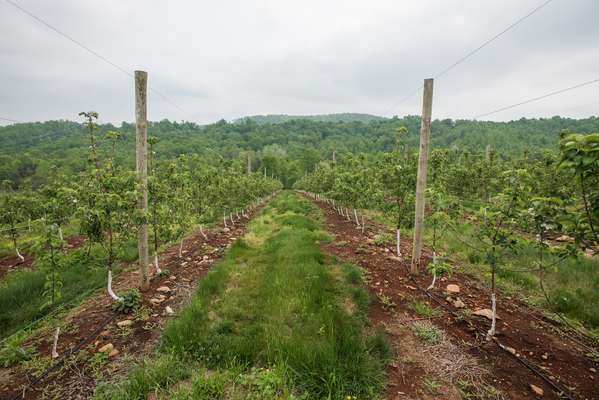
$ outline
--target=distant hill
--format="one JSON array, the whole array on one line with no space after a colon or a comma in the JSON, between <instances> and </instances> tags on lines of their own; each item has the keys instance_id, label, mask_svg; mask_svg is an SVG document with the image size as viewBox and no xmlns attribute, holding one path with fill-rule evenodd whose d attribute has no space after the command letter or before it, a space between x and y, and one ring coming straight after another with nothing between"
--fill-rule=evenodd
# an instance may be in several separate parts
<instances>
[{"instance_id":1,"label":"distant hill","mask_svg":"<svg viewBox=\"0 0 599 400\"><path fill-rule=\"evenodd\" d=\"M318 122L369 122L386 120L387 118L382 117L369 114L357 113L339 113L335 114L311 115L294 115L280 114L258 115L240 118L234 121L234 123L239 123L249 119L260 125L267 124L279 124L294 120L308 120Z\"/></svg>"},{"instance_id":2,"label":"distant hill","mask_svg":"<svg viewBox=\"0 0 599 400\"><path fill-rule=\"evenodd\" d=\"M223 120L203 127L194 123L163 120L148 123L148 134L159 139L155 149L158 158L167 159L183 154L197 154L206 157L220 157L231 162L248 149L254 151L257 158L264 149L285 153L301 171L308 170L317 161L330 158L333 151L340 155L346 152L363 153L390 151L395 147L397 128L405 126L409 132L401 141L410 148L416 150L419 144L420 116L387 119L363 114L336 114L305 117L275 115L242 119L232 124ZM60 171L68 175L77 173L86 167L90 135L81 123L69 121L48 121L46 122L22 123L0 127L0 182L6 179L25 185L37 186L47 180L48 176ZM565 130L580 133L599 132L599 118L574 119L555 116L551 118L523 119L507 122L499 122L445 119L432 121L431 148L449 148L480 152L488 145L505 157L545 151L557 152L560 131ZM124 122L119 126L103 123L96 132L99 154L104 159L112 147L106 136L107 130L118 130L123 134L117 146L117 159L134 169L135 155L135 124ZM375 119L368 121L355 121L356 116ZM329 120L333 118L350 120Z\"/></svg>"}]
</instances>

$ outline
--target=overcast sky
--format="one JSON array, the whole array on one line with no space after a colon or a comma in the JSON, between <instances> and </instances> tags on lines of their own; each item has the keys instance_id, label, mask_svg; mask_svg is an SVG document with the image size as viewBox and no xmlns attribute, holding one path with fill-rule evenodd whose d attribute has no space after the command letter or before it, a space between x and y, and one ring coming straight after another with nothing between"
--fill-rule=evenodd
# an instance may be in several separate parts
<instances>
[{"instance_id":1,"label":"overcast sky","mask_svg":"<svg viewBox=\"0 0 599 400\"><path fill-rule=\"evenodd\" d=\"M388 116L420 113L421 94L394 108L398 101L422 84L422 78L431 77L541 4L544 0L305 0L239 1L175 0L12 0L126 70L148 70L150 85L186 111L182 112L151 92L149 98L149 119L183 119L203 123L255 114L312 114L359 112ZM599 0L555 0L435 82L433 118L468 118L533 97L599 77ZM77 120L79 110L96 110L104 123L134 120L133 80L16 9L4 0L0 0L0 116L25 121L56 119ZM492 115L485 119L499 120L560 115L576 117L599 115L599 82L555 97Z\"/></svg>"}]
</instances>

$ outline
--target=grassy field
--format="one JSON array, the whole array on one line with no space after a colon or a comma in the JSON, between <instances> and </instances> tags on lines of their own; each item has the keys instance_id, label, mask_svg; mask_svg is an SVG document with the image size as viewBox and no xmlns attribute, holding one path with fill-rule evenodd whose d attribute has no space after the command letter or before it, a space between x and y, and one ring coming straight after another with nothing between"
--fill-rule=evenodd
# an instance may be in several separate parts
<instances>
[{"instance_id":1,"label":"grassy field","mask_svg":"<svg viewBox=\"0 0 599 400\"><path fill-rule=\"evenodd\" d=\"M21 329L36 319L43 317L66 305L73 306L72 302L83 298L93 290L104 286L106 279L106 256L104 250L97 245L90 253L88 258L86 249L77 249L65 257L66 261L61 272L62 287L60 297L53 306L45 304L50 300L45 295L46 272L41 270L31 270L27 269L10 273L0 284L0 339Z\"/></svg>"},{"instance_id":2,"label":"grassy field","mask_svg":"<svg viewBox=\"0 0 599 400\"><path fill-rule=\"evenodd\" d=\"M160 349L156 356L139 365L120 383L99 384L95 399L142 399L151 392L163 399L376 399L384 378L383 368L389 350L381 334L369 327L366 315L369 299L363 283L361 270L352 265L339 263L325 256L319 248L319 241L331 240L328 234L320 230L321 216L318 209L305 200L290 193L282 193L251 224L249 233L233 245L222 262L203 278L192 302L167 327L163 335Z\"/></svg>"},{"instance_id":3,"label":"grassy field","mask_svg":"<svg viewBox=\"0 0 599 400\"><path fill-rule=\"evenodd\" d=\"M22 269L10 273L0 281L0 339L12 334L24 328L32 322L62 309L67 309L76 305L94 290L105 286L107 277L106 267L107 263L106 251L99 245L94 245L88 255L87 246L72 251L64 256L64 262L60 269L59 275L60 283L60 296L53 305L49 303L50 299L46 285L47 271L37 269ZM137 259L137 248L135 240L123 241L118 249L118 262L131 262ZM121 269L117 262L115 269L116 275Z\"/></svg>"}]
</instances>

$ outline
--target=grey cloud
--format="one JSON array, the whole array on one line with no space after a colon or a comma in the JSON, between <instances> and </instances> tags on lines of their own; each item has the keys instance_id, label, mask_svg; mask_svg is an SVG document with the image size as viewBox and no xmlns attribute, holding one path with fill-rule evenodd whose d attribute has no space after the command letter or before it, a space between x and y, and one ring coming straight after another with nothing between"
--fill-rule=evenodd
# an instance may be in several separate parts
<instances>
[{"instance_id":1,"label":"grey cloud","mask_svg":"<svg viewBox=\"0 0 599 400\"><path fill-rule=\"evenodd\" d=\"M492 0L358 1L354 0L316 1L248 1L196 2L76 0L22 0L18 3L128 70L139 68L149 71L151 84L191 114L193 120L203 123L251 114L281 113L302 114L352 111L383 114L425 79L438 72L539 4L541 0ZM592 0L556 0L435 82L434 116L441 118L464 118L597 77L599 61L596 45L599 40L599 25L594 21L599 13L599 2ZM21 120L75 118L78 110L97 109L105 121L133 120L132 80L3 2L0 7L0 115ZM569 94L494 115L496 120L563 114L578 117L594 114L591 104L599 98L599 84ZM190 118L155 95L150 96L150 117L181 120ZM420 100L417 94L387 114L418 114Z\"/></svg>"}]
</instances>

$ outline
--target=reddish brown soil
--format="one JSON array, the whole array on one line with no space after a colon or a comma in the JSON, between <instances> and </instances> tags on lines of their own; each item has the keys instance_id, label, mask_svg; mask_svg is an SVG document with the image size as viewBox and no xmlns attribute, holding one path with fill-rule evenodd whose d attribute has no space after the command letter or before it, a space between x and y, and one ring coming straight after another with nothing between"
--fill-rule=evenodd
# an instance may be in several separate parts
<instances>
[{"instance_id":1,"label":"reddish brown soil","mask_svg":"<svg viewBox=\"0 0 599 400\"><path fill-rule=\"evenodd\" d=\"M498 294L498 334L495 341L488 342L483 339L490 324L486 318L473 316L466 321L456 318L454 313L460 311L453 306L453 301L459 298L469 309L490 308L490 292L475 277L462 273L454 273L450 279L442 279L430 292L430 296L422 289L429 286L431 278L426 272L412 277L408 274L409 262L395 258L390 250L374 244L373 235L387 229L371 223L364 234L351 222L340 216L324 202L317 202L326 217L326 229L335 235L336 242L323 246L327 252L362 266L368 272L370 291L378 297L385 296L394 303L397 311L410 312L409 303L415 300L424 301L444 311L444 316L432 321L465 346L469 353L477 358L481 364L489 367L493 377L491 385L501 390L511 399L525 399L538 398L531 390L530 383L544 389L543 399L558 399L555 389L522 363L526 363L541 372L545 378L570 390L573 399L599 399L599 374L593 370L599 370L599 365L585 356L589 349L585 338L573 338L555 333L557 328L544 318L542 313L514 299ZM391 365L388 369L389 380L387 394L387 399L406 398L418 398L412 383L421 379L422 371L411 371L412 376L406 379L406 370L399 374L396 366ZM371 309L371 318L375 324L390 323L393 315L381 308L379 300ZM460 286L460 293L449 298L444 289L450 282ZM411 240L403 240L402 245L402 254L411 254ZM425 265L429 262L431 254L425 250L421 263ZM508 346L515 354L500 348L498 343ZM408 397L397 396L398 391L404 392Z\"/></svg>"},{"instance_id":2,"label":"reddish brown soil","mask_svg":"<svg viewBox=\"0 0 599 400\"><path fill-rule=\"evenodd\" d=\"M189 300L200 279L222 255L225 249L239 237L244 234L249 218L243 218L228 229L218 228L204 231L209 238L205 239L199 231L184 240L183 257L178 258L179 245L175 245L160 255L161 269L169 271L166 276L154 275L151 279L151 288L143 294L142 307L149 309L148 319L144 321L137 319L132 315L116 314L111 307L113 302L104 291L88 300L75 312L70 314L65 321L68 329L60 335L57 350L62 357L83 343L82 347L87 353L79 352L79 356L85 353L84 359L75 359L75 354L71 357L53 373L32 387L28 386L35 378L30 371L26 371L20 366L9 368L0 368L0 399L11 398L26 389L24 399L35 399L40 397L43 391L52 393L52 398L69 399L87 399L93 392L96 382L87 359L101 347L110 343L120 352L109 358L107 364L102 367L103 374L112 374L127 370L130 366L131 361L122 361L124 354L140 356L153 350L164 325L171 317L165 311L167 305L176 311ZM119 275L115 280L114 289L117 294L137 286L139 277L138 271L132 267ZM38 353L47 359L51 351L52 339L50 331L46 338L37 338L34 344ZM164 285L171 289L162 303L154 305L149 301L161 294L156 290ZM118 327L117 322L132 318L133 324L127 328Z\"/></svg>"},{"instance_id":3,"label":"reddish brown soil","mask_svg":"<svg viewBox=\"0 0 599 400\"><path fill-rule=\"evenodd\" d=\"M21 253L24 259L22 263L16 255L0 258L0 279L1 279L10 272L26 268L33 268L35 259L32 254L25 253ZM85 242L85 237L81 236L74 236L67 238L66 246L68 250L73 250L78 248L82 246Z\"/></svg>"}]
</instances>

